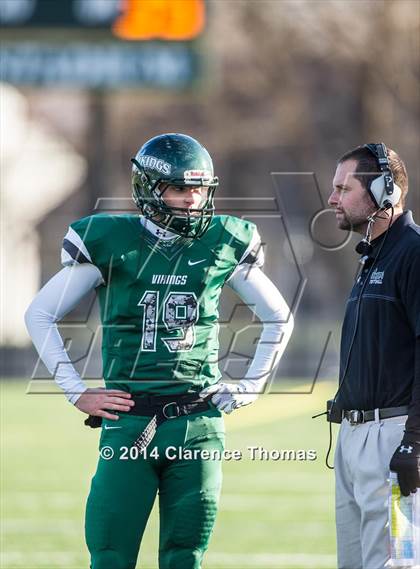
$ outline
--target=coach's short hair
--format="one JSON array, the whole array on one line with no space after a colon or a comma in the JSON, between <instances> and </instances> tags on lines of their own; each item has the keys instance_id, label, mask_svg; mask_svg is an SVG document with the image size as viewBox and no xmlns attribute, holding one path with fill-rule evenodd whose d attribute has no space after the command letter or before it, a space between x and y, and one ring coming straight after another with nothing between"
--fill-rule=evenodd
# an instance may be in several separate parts
<instances>
[{"instance_id":1,"label":"coach's short hair","mask_svg":"<svg viewBox=\"0 0 420 569\"><path fill-rule=\"evenodd\" d=\"M347 152L338 159L338 164L354 159L357 163L356 170L354 177L359 180L364 188L367 188L369 182L376 178L380 170L378 163L374 155L368 149L363 146L359 146ZM406 167L403 161L394 150L387 148L387 154L390 167L395 182L400 188L402 193L399 204L403 208L405 204L406 195L408 191L408 177ZM376 175L371 175L371 173Z\"/></svg>"}]
</instances>

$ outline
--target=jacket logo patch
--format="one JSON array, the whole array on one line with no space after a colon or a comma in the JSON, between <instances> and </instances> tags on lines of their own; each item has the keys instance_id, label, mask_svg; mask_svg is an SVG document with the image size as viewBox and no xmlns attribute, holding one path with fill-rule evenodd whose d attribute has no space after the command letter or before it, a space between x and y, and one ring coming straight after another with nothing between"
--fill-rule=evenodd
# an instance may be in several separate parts
<instances>
[{"instance_id":1,"label":"jacket logo patch","mask_svg":"<svg viewBox=\"0 0 420 569\"><path fill-rule=\"evenodd\" d=\"M369 282L369 284L382 284L383 282L384 275L385 271L378 271L376 268L372 273Z\"/></svg>"}]
</instances>

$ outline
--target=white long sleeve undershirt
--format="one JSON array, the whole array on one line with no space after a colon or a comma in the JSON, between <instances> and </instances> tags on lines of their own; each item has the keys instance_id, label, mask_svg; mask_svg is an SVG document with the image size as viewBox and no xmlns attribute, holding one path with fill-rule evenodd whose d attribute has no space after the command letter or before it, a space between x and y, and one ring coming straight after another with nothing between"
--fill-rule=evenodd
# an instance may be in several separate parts
<instances>
[{"instance_id":1,"label":"white long sleeve undershirt","mask_svg":"<svg viewBox=\"0 0 420 569\"><path fill-rule=\"evenodd\" d=\"M32 340L43 362L71 403L75 404L87 387L72 364L66 351L56 323L77 306L84 296L104 281L98 268L91 264L86 263L66 267L49 280L34 299L25 314L25 322ZM244 379L255 382L255 389L261 391L271 372L275 367L284 351L293 329L293 318L287 304L278 290L258 267L251 268L247 263L237 268L227 283L254 312L263 324L263 331L252 362Z\"/></svg>"},{"instance_id":2,"label":"white long sleeve undershirt","mask_svg":"<svg viewBox=\"0 0 420 569\"><path fill-rule=\"evenodd\" d=\"M74 404L87 387L72 364L65 348L56 323L77 306L84 296L103 282L102 276L98 268L91 264L76 264L64 268L48 281L35 297L25 313L25 323L30 336L40 357L57 384L63 389L68 400Z\"/></svg>"},{"instance_id":3,"label":"white long sleeve undershirt","mask_svg":"<svg viewBox=\"0 0 420 569\"><path fill-rule=\"evenodd\" d=\"M244 264L238 267L226 284L232 288L256 315L263 324L263 330L258 342L253 360L244 377L252 386L254 393L261 393L271 374L276 368L282 356L293 331L294 321L291 311L280 292L268 277L264 274L260 268Z\"/></svg>"}]
</instances>

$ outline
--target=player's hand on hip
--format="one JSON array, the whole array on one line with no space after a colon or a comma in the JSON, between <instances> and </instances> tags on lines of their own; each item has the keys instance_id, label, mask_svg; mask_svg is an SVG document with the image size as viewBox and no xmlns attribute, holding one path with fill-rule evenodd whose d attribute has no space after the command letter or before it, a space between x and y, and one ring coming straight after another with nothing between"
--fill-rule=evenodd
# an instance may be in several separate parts
<instances>
[{"instance_id":1,"label":"player's hand on hip","mask_svg":"<svg viewBox=\"0 0 420 569\"><path fill-rule=\"evenodd\" d=\"M101 417L112 420L119 420L119 415L108 411L117 411L128 412L135 403L131 398L131 394L127 392L119 390L113 390L102 388L89 388L80 396L75 405L79 410L89 415Z\"/></svg>"},{"instance_id":2,"label":"player's hand on hip","mask_svg":"<svg viewBox=\"0 0 420 569\"><path fill-rule=\"evenodd\" d=\"M390 470L396 472L400 489L402 495L407 496L411 493L415 493L420 486L420 434L405 433L400 445L393 454L390 464Z\"/></svg>"},{"instance_id":3,"label":"player's hand on hip","mask_svg":"<svg viewBox=\"0 0 420 569\"><path fill-rule=\"evenodd\" d=\"M251 404L257 399L259 394L251 387L251 383L243 380L237 384L230 384L222 382L217 383L201 391L200 396L204 397L212 395L211 400L218 410L229 414L236 409Z\"/></svg>"}]
</instances>

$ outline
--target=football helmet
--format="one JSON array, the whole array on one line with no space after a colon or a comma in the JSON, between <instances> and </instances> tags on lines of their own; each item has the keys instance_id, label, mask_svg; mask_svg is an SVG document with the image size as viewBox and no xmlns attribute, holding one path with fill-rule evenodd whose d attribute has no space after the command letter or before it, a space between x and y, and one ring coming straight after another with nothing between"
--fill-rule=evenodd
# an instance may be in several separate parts
<instances>
[{"instance_id":1,"label":"football helmet","mask_svg":"<svg viewBox=\"0 0 420 569\"><path fill-rule=\"evenodd\" d=\"M214 193L218 183L218 178L214 176L212 159L206 149L195 139L187 135L175 133L170 133L156 136L145 143L131 160L133 164L132 173L132 192L133 200L144 216L163 228L168 229L186 238L197 238L203 235L209 226L214 212ZM170 186L200 186L207 187L207 194L200 208L194 209L190 208L172 207L165 203L163 197L166 190Z\"/></svg>"}]
</instances>

